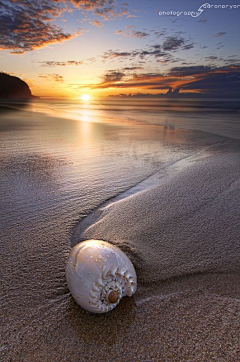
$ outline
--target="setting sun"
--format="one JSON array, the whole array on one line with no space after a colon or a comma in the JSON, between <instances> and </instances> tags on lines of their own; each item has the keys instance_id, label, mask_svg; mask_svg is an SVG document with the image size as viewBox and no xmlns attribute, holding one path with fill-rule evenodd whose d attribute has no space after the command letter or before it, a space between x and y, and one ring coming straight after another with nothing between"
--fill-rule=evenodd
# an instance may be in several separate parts
<instances>
[{"instance_id":1,"label":"setting sun","mask_svg":"<svg viewBox=\"0 0 240 362\"><path fill-rule=\"evenodd\" d=\"M84 94L81 96L81 100L86 102L87 101L91 100L90 99L90 96L86 94Z\"/></svg>"}]
</instances>

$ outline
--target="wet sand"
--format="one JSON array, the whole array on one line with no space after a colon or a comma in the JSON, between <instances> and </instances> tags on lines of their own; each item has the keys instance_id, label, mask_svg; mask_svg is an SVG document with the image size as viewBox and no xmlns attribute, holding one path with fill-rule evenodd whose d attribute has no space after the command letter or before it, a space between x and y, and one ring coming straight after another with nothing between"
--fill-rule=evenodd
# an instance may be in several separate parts
<instances>
[{"instance_id":1,"label":"wet sand","mask_svg":"<svg viewBox=\"0 0 240 362\"><path fill-rule=\"evenodd\" d=\"M3 336L4 348L2 349L4 361L153 361L236 361L239 355L239 319L240 303L239 299L240 273L239 219L240 181L239 143L229 140L210 151L208 156L191 162L188 166L165 179L163 183L109 205L99 212L99 220L87 228L78 238L83 239L96 238L106 240L120 246L128 255L135 265L138 277L138 290L133 298L124 298L116 309L106 315L92 315L78 307L68 292L67 286L62 284L64 276L64 259L61 273L57 282L55 295L43 296L41 306L31 314L30 306L34 307L35 300L28 300L24 317L18 316L16 304L11 306L12 316L8 315L9 326L14 322L15 332L10 328L5 328ZM23 280L20 280L20 293L29 293L29 299L34 292L24 288ZM36 280L35 297L41 300L41 295L36 292L41 281ZM38 262L34 267L41 268Z\"/></svg>"},{"instance_id":2,"label":"wet sand","mask_svg":"<svg viewBox=\"0 0 240 362\"><path fill-rule=\"evenodd\" d=\"M138 361L211 361L236 361L239 355L240 279L240 231L239 227L240 213L240 172L239 143L230 142L216 148L208 157L196 161L163 183L106 207L99 211L100 216L97 222L86 230L81 237L85 239L95 238L110 241L122 247L132 260L137 270L139 286L135 299L136 304L133 309L135 317L134 323L127 334L128 345L124 345L124 359ZM121 360L121 352L116 352L117 360ZM141 250L142 256L137 252Z\"/></svg>"},{"instance_id":3,"label":"wet sand","mask_svg":"<svg viewBox=\"0 0 240 362\"><path fill-rule=\"evenodd\" d=\"M207 361L237 361L239 353L240 239L239 223L240 217L240 146L239 141L192 131L126 125L121 127L91 124L88 141L89 151L101 141L98 149L99 155L106 155L101 165L90 164L87 180L91 181L91 187L83 196L84 184L80 178L87 166L94 158L84 159L86 167L82 169L81 144L77 129L86 136L85 124L48 119L31 114L25 123L19 124L15 116L4 123L3 139L6 145L1 170L3 175L1 193L1 252L0 261L2 277L1 294L1 361L23 362L56 361L170 361ZM75 303L68 290L65 279L65 264L71 246L78 241L91 238L102 239L118 245L130 258L135 266L138 278L138 288L134 297L123 299L117 308L105 315L93 315L83 310ZM92 215L88 212L102 202L111 189L111 196L126 189L127 182L121 187L111 185L118 159L122 164L122 169L118 181L122 186L126 166L138 165L138 176L146 176L140 172L151 163L156 165L153 170L161 170L122 195L97 209ZM107 160L108 164L109 185L105 193L100 190L106 182L104 177L99 185L99 172ZM123 157L127 143L133 144L132 163L126 162ZM112 151L118 144L119 151L113 159ZM76 225L78 219L87 214L91 215ZM167 149L172 150L170 156L160 153ZM105 152L110 141L110 152ZM151 174L150 166L147 175ZM97 133L96 139L91 139Z\"/></svg>"}]
</instances>

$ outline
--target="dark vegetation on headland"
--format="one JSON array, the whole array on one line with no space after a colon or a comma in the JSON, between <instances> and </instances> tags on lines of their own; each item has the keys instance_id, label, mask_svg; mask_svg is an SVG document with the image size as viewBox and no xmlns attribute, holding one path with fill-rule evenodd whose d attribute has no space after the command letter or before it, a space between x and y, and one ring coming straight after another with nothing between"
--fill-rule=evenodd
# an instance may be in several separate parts
<instances>
[{"instance_id":1,"label":"dark vegetation on headland","mask_svg":"<svg viewBox=\"0 0 240 362\"><path fill-rule=\"evenodd\" d=\"M0 99L9 100L28 100L32 98L36 98L31 94L31 91L29 87L26 82L17 77L6 74L7 73L0 72Z\"/></svg>"}]
</instances>

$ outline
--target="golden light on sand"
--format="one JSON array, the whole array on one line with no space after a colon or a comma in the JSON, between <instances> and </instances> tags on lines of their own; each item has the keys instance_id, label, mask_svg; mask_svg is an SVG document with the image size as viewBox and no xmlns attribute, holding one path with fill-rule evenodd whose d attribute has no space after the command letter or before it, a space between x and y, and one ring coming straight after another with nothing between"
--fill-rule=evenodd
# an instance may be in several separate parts
<instances>
[{"instance_id":1,"label":"golden light on sand","mask_svg":"<svg viewBox=\"0 0 240 362\"><path fill-rule=\"evenodd\" d=\"M80 97L81 99L81 100L86 102L90 100L90 96L86 94L84 94Z\"/></svg>"}]
</instances>

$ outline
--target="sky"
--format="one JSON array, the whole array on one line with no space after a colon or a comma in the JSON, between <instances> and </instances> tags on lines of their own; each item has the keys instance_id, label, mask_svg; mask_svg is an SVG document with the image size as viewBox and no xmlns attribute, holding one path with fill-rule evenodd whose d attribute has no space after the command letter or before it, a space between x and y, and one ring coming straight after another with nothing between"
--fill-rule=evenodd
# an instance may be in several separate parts
<instances>
[{"instance_id":1,"label":"sky","mask_svg":"<svg viewBox=\"0 0 240 362\"><path fill-rule=\"evenodd\" d=\"M207 3L199 0L130 0L125 2L112 0L0 0L0 71L17 76L26 81L34 95L44 97L61 97L78 99L83 95L88 95L93 98L125 95L193 93L197 95L237 97L240 93L240 0L212 0Z\"/></svg>"}]
</instances>

